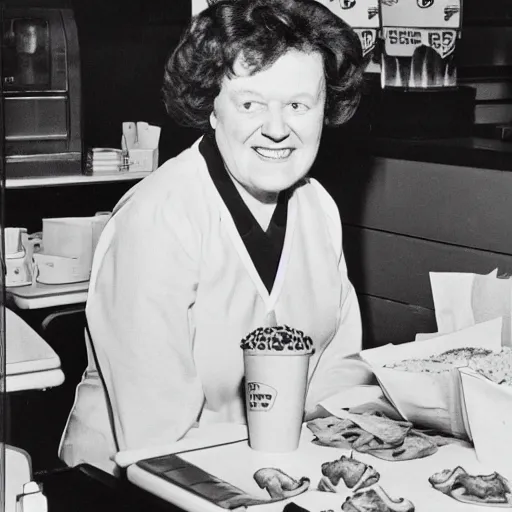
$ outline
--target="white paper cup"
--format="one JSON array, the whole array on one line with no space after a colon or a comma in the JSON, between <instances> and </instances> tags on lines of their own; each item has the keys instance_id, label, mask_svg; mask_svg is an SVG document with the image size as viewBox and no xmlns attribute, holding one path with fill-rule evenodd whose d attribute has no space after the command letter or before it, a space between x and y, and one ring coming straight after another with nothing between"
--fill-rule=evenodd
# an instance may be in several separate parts
<instances>
[{"instance_id":1,"label":"white paper cup","mask_svg":"<svg viewBox=\"0 0 512 512\"><path fill-rule=\"evenodd\" d=\"M249 438L249 444L252 449L260 451L279 453L294 451L298 448L304 412L310 354L306 353L297 354L267 353L260 354L249 351L244 351L246 408Z\"/></svg>"}]
</instances>

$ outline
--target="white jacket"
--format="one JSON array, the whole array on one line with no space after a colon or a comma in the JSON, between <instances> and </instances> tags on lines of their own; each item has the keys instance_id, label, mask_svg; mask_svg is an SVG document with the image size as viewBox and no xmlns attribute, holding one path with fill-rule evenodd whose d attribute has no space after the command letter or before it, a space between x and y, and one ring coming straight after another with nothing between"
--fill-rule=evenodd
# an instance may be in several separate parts
<instances>
[{"instance_id":1,"label":"white jacket","mask_svg":"<svg viewBox=\"0 0 512 512\"><path fill-rule=\"evenodd\" d=\"M254 266L230 214L216 189L196 144L169 161L130 190L120 202L102 234L95 253L86 311L93 344L87 339L88 367L77 389L75 402L61 442L60 456L69 466L87 462L112 473L117 469L111 458L117 451L168 444L180 438L198 421L245 422L240 386L243 373L243 355L238 343L246 334L262 324L270 311L275 311L277 322L302 330L313 339L317 351L311 360L306 410L311 410L324 398L338 391L342 386L367 382L370 373L363 367L343 357L361 351L361 323L356 295L347 275L342 249L341 226L338 210L332 198L316 180L310 179L295 190L289 201L285 240L273 289L269 294ZM106 386L111 407L110 419L103 382ZM104 381L97 372L96 358Z\"/></svg>"}]
</instances>

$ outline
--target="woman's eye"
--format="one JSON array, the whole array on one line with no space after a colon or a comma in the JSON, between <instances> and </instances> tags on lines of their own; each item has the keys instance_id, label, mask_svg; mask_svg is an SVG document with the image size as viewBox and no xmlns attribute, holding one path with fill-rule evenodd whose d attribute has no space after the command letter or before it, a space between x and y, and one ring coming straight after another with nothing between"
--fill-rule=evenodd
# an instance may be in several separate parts
<instances>
[{"instance_id":1,"label":"woman's eye","mask_svg":"<svg viewBox=\"0 0 512 512\"><path fill-rule=\"evenodd\" d=\"M308 107L305 105L301 103L297 102L293 102L289 104L291 108L294 112L304 112L308 110Z\"/></svg>"},{"instance_id":2,"label":"woman's eye","mask_svg":"<svg viewBox=\"0 0 512 512\"><path fill-rule=\"evenodd\" d=\"M255 112L262 109L262 104L256 102L250 101L246 101L248 102L243 102L240 106L241 110L244 112Z\"/></svg>"}]
</instances>

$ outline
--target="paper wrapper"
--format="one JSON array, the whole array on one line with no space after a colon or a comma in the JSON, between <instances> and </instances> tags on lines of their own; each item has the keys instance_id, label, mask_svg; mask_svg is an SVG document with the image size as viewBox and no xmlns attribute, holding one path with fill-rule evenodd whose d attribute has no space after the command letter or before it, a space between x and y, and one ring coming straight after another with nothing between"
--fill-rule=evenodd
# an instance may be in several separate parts
<instances>
[{"instance_id":1,"label":"paper wrapper","mask_svg":"<svg viewBox=\"0 0 512 512\"><path fill-rule=\"evenodd\" d=\"M507 478L512 482L512 387L497 384L469 369L463 368L460 372L465 405L473 439L474 445L478 460L482 463L487 465Z\"/></svg>"},{"instance_id":2,"label":"paper wrapper","mask_svg":"<svg viewBox=\"0 0 512 512\"><path fill-rule=\"evenodd\" d=\"M471 423L467 415L460 371L456 370L439 373L412 372L388 368L385 365L413 358L424 358L440 354L448 350L467 347L486 348L495 351L501 350L502 317L457 331L422 341L417 341L400 345L388 345L374 349L363 351L360 356L368 362L374 372L385 395L403 417L417 426L432 428L456 437L472 439Z\"/></svg>"}]
</instances>

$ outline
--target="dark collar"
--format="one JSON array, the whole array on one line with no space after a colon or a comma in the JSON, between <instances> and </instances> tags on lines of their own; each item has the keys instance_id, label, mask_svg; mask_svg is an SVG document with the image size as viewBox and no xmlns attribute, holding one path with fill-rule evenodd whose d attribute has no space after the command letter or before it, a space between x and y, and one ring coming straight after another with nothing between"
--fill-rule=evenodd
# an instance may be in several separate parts
<instances>
[{"instance_id":1,"label":"dark collar","mask_svg":"<svg viewBox=\"0 0 512 512\"><path fill-rule=\"evenodd\" d=\"M221 155L215 140L214 134L206 134L199 143L199 150L206 162L209 173L218 191L231 214L240 235L243 237L253 230L260 230L265 233L243 200L226 169ZM287 191L282 191L278 197L278 201L269 225L268 233L273 227L286 228L287 216L287 206L290 193Z\"/></svg>"}]
</instances>

